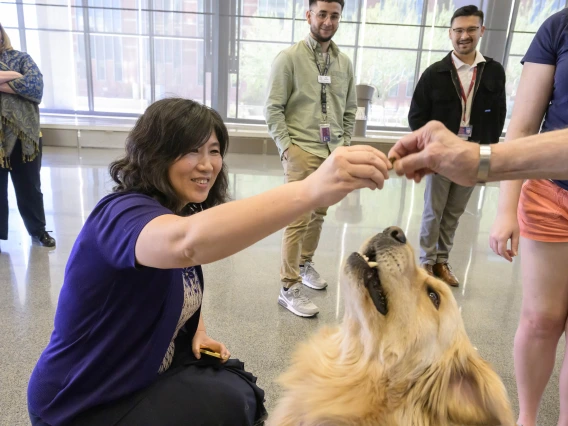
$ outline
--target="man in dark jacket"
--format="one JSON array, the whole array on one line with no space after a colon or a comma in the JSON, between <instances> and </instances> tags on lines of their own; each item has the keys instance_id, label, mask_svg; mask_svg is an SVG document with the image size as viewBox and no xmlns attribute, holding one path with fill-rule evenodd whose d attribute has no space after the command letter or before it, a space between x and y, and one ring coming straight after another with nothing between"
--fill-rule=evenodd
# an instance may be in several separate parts
<instances>
[{"instance_id":1,"label":"man in dark jacket","mask_svg":"<svg viewBox=\"0 0 568 426\"><path fill-rule=\"evenodd\" d=\"M452 18L449 33L454 49L442 60L433 64L425 70L418 83L414 92L408 118L411 129L416 130L431 120L439 120L449 129L463 139L482 144L498 143L505 121L506 111L505 72L501 64L488 57L484 57L476 48L485 28L483 24L483 13L475 6L466 6L456 10ZM432 275L436 276L453 286L458 286L459 282L453 273L448 261L459 219L465 210L468 201L474 188L458 185L440 175L429 175L426 179L425 202L420 234L420 258L422 266Z\"/></svg>"}]
</instances>

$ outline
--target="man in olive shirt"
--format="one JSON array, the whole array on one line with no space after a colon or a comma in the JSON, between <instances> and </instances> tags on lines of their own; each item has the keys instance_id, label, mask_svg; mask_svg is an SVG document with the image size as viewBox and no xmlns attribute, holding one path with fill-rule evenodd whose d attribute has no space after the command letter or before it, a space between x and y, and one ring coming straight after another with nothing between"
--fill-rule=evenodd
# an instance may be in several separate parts
<instances>
[{"instance_id":1,"label":"man in olive shirt","mask_svg":"<svg viewBox=\"0 0 568 426\"><path fill-rule=\"evenodd\" d=\"M344 0L310 1L309 8L305 15L310 26L310 34L303 40L279 53L273 63L269 81L268 95L265 108L265 115L269 132L278 147L287 182L303 180L317 169L335 148L350 144L357 108L354 74L351 61L331 40L338 28L344 5ZM318 244L327 208L319 208L299 218L285 229L282 243L281 288L278 303L298 316L309 317L316 315L320 311L302 292L302 283L314 289L326 289L327 283L314 268L312 259Z\"/></svg>"}]
</instances>

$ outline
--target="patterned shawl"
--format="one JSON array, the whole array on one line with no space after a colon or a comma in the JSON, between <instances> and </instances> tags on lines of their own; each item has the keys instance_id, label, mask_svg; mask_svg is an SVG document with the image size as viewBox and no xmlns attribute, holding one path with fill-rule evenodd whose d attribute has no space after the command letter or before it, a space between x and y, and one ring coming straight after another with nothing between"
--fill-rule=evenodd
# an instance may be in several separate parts
<instances>
[{"instance_id":1,"label":"patterned shawl","mask_svg":"<svg viewBox=\"0 0 568 426\"><path fill-rule=\"evenodd\" d=\"M40 134L39 107L43 93L43 77L37 66L30 56L26 53L15 50L8 50L0 54L0 71L16 71L24 76L19 79L13 80L7 83L17 95L0 92L0 168L10 168L10 156L17 140L20 139L22 146L22 162L33 161L39 152L39 138Z\"/></svg>"}]
</instances>

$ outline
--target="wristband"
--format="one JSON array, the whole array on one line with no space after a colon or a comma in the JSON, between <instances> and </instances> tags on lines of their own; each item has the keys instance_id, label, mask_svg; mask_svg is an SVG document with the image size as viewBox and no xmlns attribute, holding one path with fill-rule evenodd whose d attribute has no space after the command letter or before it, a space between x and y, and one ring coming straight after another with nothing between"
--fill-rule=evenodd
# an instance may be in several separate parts
<instances>
[{"instance_id":1,"label":"wristband","mask_svg":"<svg viewBox=\"0 0 568 426\"><path fill-rule=\"evenodd\" d=\"M490 167L491 151L492 153L491 145L485 144L479 144L480 152L480 157L478 170L477 177L478 182L486 182L488 178Z\"/></svg>"}]
</instances>

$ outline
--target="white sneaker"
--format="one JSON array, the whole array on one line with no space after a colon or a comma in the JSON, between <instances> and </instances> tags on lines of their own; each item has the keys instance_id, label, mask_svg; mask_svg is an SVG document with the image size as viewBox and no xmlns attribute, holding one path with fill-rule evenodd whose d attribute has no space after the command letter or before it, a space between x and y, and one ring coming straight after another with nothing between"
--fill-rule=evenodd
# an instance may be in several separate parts
<instances>
[{"instance_id":1,"label":"white sneaker","mask_svg":"<svg viewBox=\"0 0 568 426\"><path fill-rule=\"evenodd\" d=\"M328 284L319 274L315 269L312 262L305 262L304 267L300 266L300 275L302 279L302 283L307 286L313 289L320 290L325 289Z\"/></svg>"},{"instance_id":2,"label":"white sneaker","mask_svg":"<svg viewBox=\"0 0 568 426\"><path fill-rule=\"evenodd\" d=\"M301 293L301 287L300 283L296 283L287 290L281 288L278 299L278 303L295 314L302 317L311 317L319 313L319 308L314 304L313 304L309 298Z\"/></svg>"}]
</instances>

